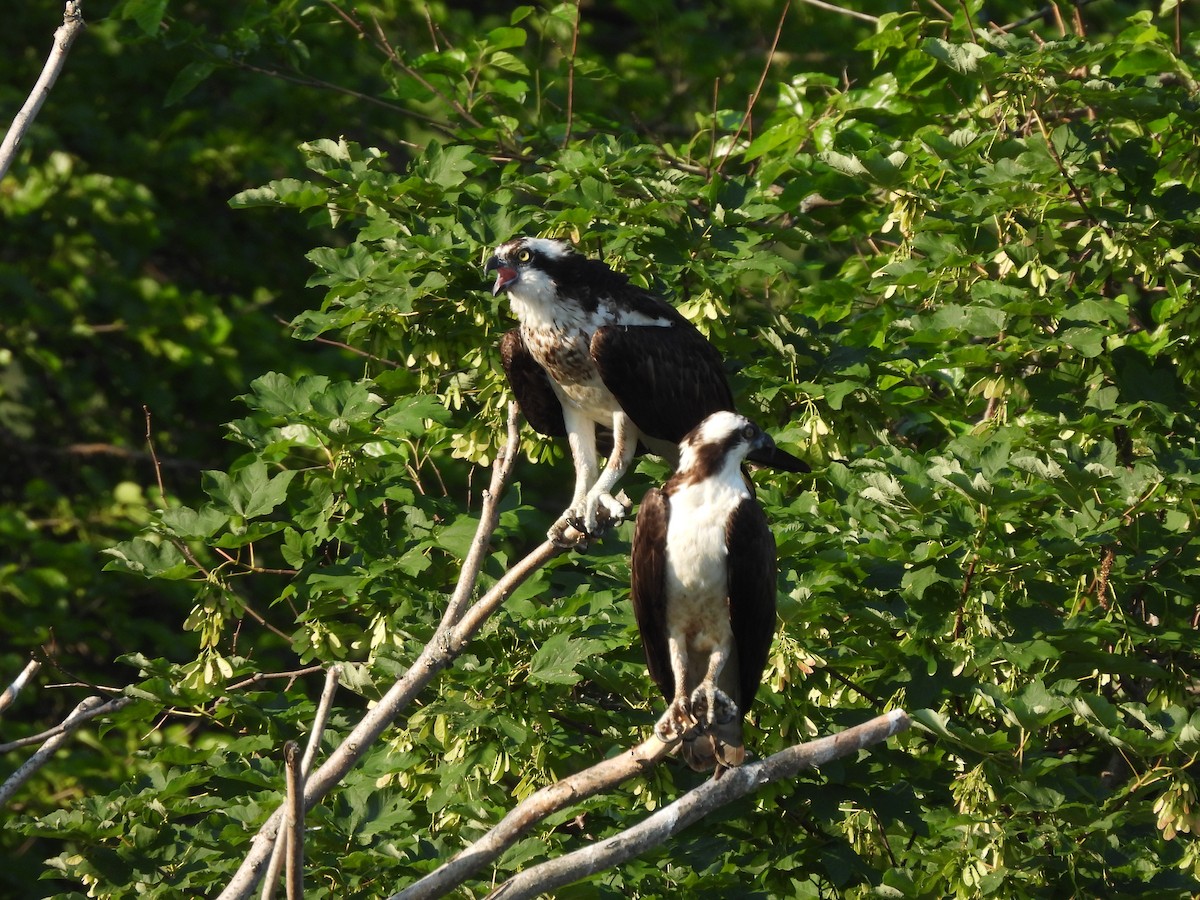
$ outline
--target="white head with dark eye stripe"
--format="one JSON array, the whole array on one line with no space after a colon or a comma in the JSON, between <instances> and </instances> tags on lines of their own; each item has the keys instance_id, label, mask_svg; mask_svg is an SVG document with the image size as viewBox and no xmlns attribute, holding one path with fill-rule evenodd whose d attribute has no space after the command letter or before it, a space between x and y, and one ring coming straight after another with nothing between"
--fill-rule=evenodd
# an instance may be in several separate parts
<instances>
[{"instance_id":1,"label":"white head with dark eye stripe","mask_svg":"<svg viewBox=\"0 0 1200 900\"><path fill-rule=\"evenodd\" d=\"M532 312L547 312L558 298L558 286L554 271L570 258L577 255L573 246L564 239L535 238L517 238L500 245L485 266L485 272L496 271L497 275L492 291L494 295L502 290L506 291L519 317L523 318L521 306Z\"/></svg>"},{"instance_id":2,"label":"white head with dark eye stripe","mask_svg":"<svg viewBox=\"0 0 1200 900\"><path fill-rule=\"evenodd\" d=\"M680 445L680 462L677 473L698 480L728 473L740 478L740 468L748 453L773 449L775 443L759 426L742 415L729 411L719 411L708 416L684 438Z\"/></svg>"}]
</instances>

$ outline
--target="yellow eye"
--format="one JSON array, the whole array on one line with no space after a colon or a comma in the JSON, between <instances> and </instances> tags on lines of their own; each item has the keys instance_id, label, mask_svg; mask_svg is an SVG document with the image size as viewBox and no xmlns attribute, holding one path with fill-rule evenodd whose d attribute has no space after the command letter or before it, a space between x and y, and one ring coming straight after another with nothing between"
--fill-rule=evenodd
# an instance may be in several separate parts
<instances>
[{"instance_id":1,"label":"yellow eye","mask_svg":"<svg viewBox=\"0 0 1200 900\"><path fill-rule=\"evenodd\" d=\"M523 249L517 253L517 258L520 263L528 263L532 258L532 253L527 249Z\"/></svg>"}]
</instances>

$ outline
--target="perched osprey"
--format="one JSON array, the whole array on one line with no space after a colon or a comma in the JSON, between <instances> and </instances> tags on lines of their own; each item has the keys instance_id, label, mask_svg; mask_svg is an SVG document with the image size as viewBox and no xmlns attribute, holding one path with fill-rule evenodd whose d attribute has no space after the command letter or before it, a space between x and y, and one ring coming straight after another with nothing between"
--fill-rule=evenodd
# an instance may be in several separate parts
<instances>
[{"instance_id":1,"label":"perched osprey","mask_svg":"<svg viewBox=\"0 0 1200 900\"><path fill-rule=\"evenodd\" d=\"M770 451L773 440L756 425L737 413L722 411L708 417L682 440L678 470L661 488L648 491L639 508L632 547L632 599L650 674L670 705L655 727L656 736L669 744L682 739L681 754L696 771L739 766L744 760L742 720L752 703L766 665L776 621L776 548L771 530L742 473L742 461L757 452Z\"/></svg>"},{"instance_id":2,"label":"perched osprey","mask_svg":"<svg viewBox=\"0 0 1200 900\"><path fill-rule=\"evenodd\" d=\"M550 538L561 544L568 524L585 535L595 534L604 524L622 521L628 509L611 494L640 445L674 462L681 439L712 412L735 409L719 352L675 309L660 298L636 286L601 261L584 257L563 239L517 238L498 246L484 269L497 272L492 294L505 291L520 326L503 336L500 355L515 397L533 428L544 435L568 437L576 472L574 494L569 508L550 530ZM788 471L808 471L802 460L772 446L750 453L751 461ZM611 452L602 472L598 460L597 428L611 434Z\"/></svg>"}]
</instances>

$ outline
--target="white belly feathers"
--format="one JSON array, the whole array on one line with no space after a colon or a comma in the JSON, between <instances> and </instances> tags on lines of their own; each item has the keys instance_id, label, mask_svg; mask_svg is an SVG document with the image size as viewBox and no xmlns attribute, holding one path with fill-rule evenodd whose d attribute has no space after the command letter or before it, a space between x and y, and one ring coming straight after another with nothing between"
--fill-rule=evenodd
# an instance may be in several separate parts
<instances>
[{"instance_id":1,"label":"white belly feathers","mask_svg":"<svg viewBox=\"0 0 1200 900\"><path fill-rule=\"evenodd\" d=\"M726 528L730 515L749 495L735 468L735 483L722 479L710 479L681 488L670 496L670 515L667 533L666 575L667 623L670 632L687 634L688 643L698 649L712 647L732 639L727 600L728 592Z\"/></svg>"}]
</instances>

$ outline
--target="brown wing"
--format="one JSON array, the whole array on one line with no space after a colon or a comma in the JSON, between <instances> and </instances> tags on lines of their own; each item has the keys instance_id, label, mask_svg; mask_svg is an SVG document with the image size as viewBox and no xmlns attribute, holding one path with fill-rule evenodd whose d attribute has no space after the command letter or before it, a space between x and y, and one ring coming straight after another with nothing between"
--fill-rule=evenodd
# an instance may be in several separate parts
<instances>
[{"instance_id":1,"label":"brown wing","mask_svg":"<svg viewBox=\"0 0 1200 900\"><path fill-rule=\"evenodd\" d=\"M767 661L776 623L776 545L765 514L754 499L746 499L736 508L727 525L726 540L728 555L729 604L732 629L737 650L739 695L737 702L743 715L749 710L759 686Z\"/></svg>"},{"instance_id":2,"label":"brown wing","mask_svg":"<svg viewBox=\"0 0 1200 900\"><path fill-rule=\"evenodd\" d=\"M716 411L735 409L719 352L688 322L681 320L669 326L604 326L597 330L590 343L590 351L603 381L640 430L647 435L676 444L707 416Z\"/></svg>"},{"instance_id":3,"label":"brown wing","mask_svg":"<svg viewBox=\"0 0 1200 900\"><path fill-rule=\"evenodd\" d=\"M652 488L645 495L639 506L632 545L631 568L631 598L642 641L650 676L669 700L674 696L674 680L669 659L666 622L666 600L665 581L666 559L666 538L670 512L668 499L660 489Z\"/></svg>"},{"instance_id":4,"label":"brown wing","mask_svg":"<svg viewBox=\"0 0 1200 900\"><path fill-rule=\"evenodd\" d=\"M566 428L560 400L553 390L549 376L533 357L526 345L519 329L513 329L502 336L500 347L502 364L516 400L531 426L541 434L553 437L566 437Z\"/></svg>"}]
</instances>

